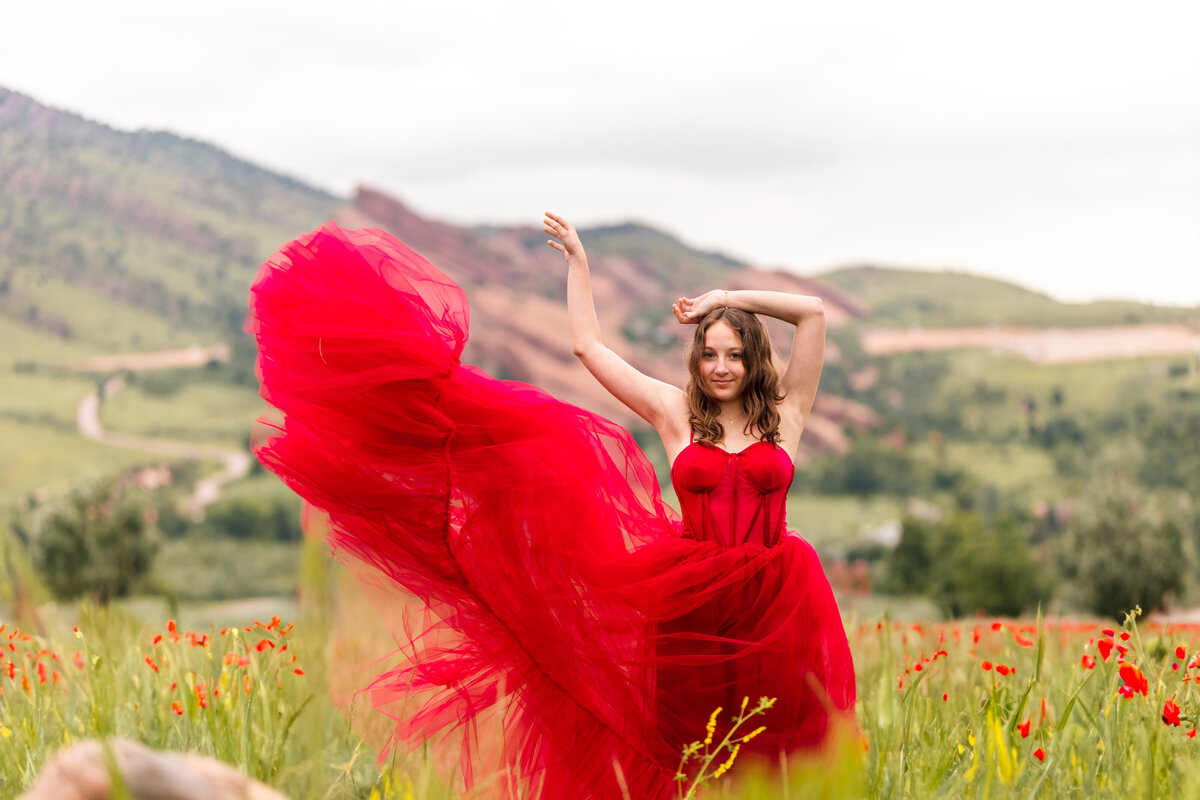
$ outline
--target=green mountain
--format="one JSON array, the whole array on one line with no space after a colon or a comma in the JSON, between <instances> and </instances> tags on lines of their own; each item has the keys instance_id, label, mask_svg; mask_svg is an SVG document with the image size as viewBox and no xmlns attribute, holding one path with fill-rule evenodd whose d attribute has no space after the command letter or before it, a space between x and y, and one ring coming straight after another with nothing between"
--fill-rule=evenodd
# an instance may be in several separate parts
<instances>
[{"instance_id":1,"label":"green mountain","mask_svg":"<svg viewBox=\"0 0 1200 800\"><path fill-rule=\"evenodd\" d=\"M256 267L280 242L328 218L341 201L330 194L233 157L211 145L159 131L125 132L44 106L23 95L0 89L0 338L14 345L17 360L155 348L225 338L239 326L247 286Z\"/></svg>"},{"instance_id":2,"label":"green mountain","mask_svg":"<svg viewBox=\"0 0 1200 800\"><path fill-rule=\"evenodd\" d=\"M1065 326L1134 324L1152 322L1185 322L1196 317L1198 309L1155 306L1131 301L1109 301L1085 303L1064 303L1045 295L1004 281L958 272L941 272L859 266L835 270L818 276L824 281L858 298L870 306L869 324L876 326L954 326L987 325Z\"/></svg>"}]
</instances>

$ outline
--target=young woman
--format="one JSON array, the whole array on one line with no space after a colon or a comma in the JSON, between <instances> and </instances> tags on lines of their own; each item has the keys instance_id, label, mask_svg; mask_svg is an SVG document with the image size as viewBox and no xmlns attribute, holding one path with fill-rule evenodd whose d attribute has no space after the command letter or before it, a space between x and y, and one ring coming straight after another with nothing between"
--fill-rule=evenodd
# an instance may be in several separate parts
<instances>
[{"instance_id":1,"label":"young woman","mask_svg":"<svg viewBox=\"0 0 1200 800\"><path fill-rule=\"evenodd\" d=\"M392 625L403 660L365 689L374 704L397 720L389 745L455 750L466 785L489 785L501 797L586 798L670 798L682 749L703 736L710 714L720 705L719 726L746 698L775 697L762 733L743 747L768 757L821 743L833 717L848 715L854 704L854 671L838 611L814 551L783 526L797 443L814 398L821 365L824 323L819 300L776 293L715 291L674 304L679 322L697 325L686 392L641 375L602 344L590 292L586 258L573 227L550 214L544 225L568 263L568 308L575 351L601 383L659 431L668 452L683 519L662 502L655 473L626 430L524 384L496 380L458 360L467 337L468 306L461 289L406 246L381 231L345 231L331 224L285 245L265 263L252 289L248 328L258 336L262 396L285 414L284 428L258 452L260 459L330 518L334 551L366 568L374 594L420 598L424 610ZM753 311L796 323L791 361L777 376L765 332Z\"/></svg>"},{"instance_id":2,"label":"young woman","mask_svg":"<svg viewBox=\"0 0 1200 800\"><path fill-rule=\"evenodd\" d=\"M853 667L838 611L816 555L806 542L785 530L786 497L794 475L794 454L815 398L824 355L825 315L820 298L777 292L712 290L695 298L680 298L672 308L679 323L697 325L687 356L689 380L685 390L645 376L603 345L591 294L587 259L575 229L558 215L547 213L543 230L555 237L547 243L565 256L568 268L568 308L575 353L604 387L658 431L672 465L671 478L682 509L682 536L718 546L716 552L694 548L682 558L705 566L702 582L680 596L658 600L665 605L684 609L677 617L658 611L656 698L659 726L670 743L685 742L714 707L730 708L746 697L776 697L765 738L749 747L767 755L820 743L830 710L851 710L855 695ZM769 337L756 312L795 324L790 360L778 374Z\"/></svg>"}]
</instances>

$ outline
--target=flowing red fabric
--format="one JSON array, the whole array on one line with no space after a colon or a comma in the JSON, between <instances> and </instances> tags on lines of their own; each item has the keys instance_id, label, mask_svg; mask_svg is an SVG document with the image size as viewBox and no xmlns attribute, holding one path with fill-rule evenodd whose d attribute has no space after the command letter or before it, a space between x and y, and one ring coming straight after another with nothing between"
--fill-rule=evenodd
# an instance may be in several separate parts
<instances>
[{"instance_id":1,"label":"flowing red fabric","mask_svg":"<svg viewBox=\"0 0 1200 800\"><path fill-rule=\"evenodd\" d=\"M392 627L404 660L365 689L380 708L402 698L417 699L396 721L392 744L454 746L467 784L481 780L483 763L503 768L506 778L492 784L498 797L538 791L543 798L667 798L673 794L681 749L699 738L713 708L737 709L743 696L778 698L764 720L768 731L745 746L768 756L821 743L831 717L854 707L853 667L838 609L813 548L784 528L783 506L792 476L791 459L774 445L760 443L737 455L692 443L672 468L685 519L663 503L652 467L624 428L527 385L495 379L459 361L469 327L468 305L461 289L417 254L381 230L344 231L331 223L284 246L265 262L252 289L247 326L258 338L262 396L284 414L284 425L257 455L307 501L328 513L334 550L366 564L384 585L419 597L426 612Z\"/></svg>"}]
</instances>

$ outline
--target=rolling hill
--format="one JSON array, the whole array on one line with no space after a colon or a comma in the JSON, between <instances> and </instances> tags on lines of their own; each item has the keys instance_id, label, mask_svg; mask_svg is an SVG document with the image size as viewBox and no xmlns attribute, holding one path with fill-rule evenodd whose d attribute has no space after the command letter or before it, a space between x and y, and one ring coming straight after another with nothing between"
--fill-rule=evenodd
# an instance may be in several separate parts
<instances>
[{"instance_id":1,"label":"rolling hill","mask_svg":"<svg viewBox=\"0 0 1200 800\"><path fill-rule=\"evenodd\" d=\"M636 428L640 423L606 393L571 355L567 335L564 267L534 219L525 227L459 226L422 217L398 199L366 186L345 198L247 162L206 143L162 131L121 131L0 88L0 420L0 438L13 445L0 461L0 484L28 489L50 476L74 474L80 463L103 463L102 451L74 439L74 403L96 379L62 367L84 357L228 343L240 368L216 377L253 389L251 341L241 330L247 290L259 264L281 243L332 218L347 227L376 226L394 233L464 286L472 302L472 339L464 358L501 377L537 383L555 395ZM678 383L684 379L680 352L690 329L680 328L669 312L673 298L711 288L768 288L823 296L829 322L854 337L859 328L920 325L1094 325L1139 322L1181 322L1197 312L1127 303L1066 304L1003 282L965 275L857 267L812 277L759 269L726 254L702 251L650 226L630 223L580 230L589 251L600 321L613 348L647 374ZM822 393L802 445L808 453L843 452L849 445L843 428L871 426L879 419L869 407ZM788 326L771 322L776 342L786 345ZM835 364L839 349L831 346L826 362Z\"/></svg>"}]
</instances>

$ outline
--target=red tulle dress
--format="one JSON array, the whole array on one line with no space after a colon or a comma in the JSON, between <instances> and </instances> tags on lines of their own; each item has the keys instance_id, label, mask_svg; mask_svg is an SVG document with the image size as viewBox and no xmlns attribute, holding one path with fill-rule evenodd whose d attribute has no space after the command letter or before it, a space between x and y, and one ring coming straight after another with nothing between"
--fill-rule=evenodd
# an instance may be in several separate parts
<instances>
[{"instance_id":1,"label":"red tulle dress","mask_svg":"<svg viewBox=\"0 0 1200 800\"><path fill-rule=\"evenodd\" d=\"M374 704L397 719L390 745L455 747L464 782L489 785L499 797L539 795L549 800L671 797L682 747L703 738L709 715L718 705L734 712L745 696L778 698L761 722L768 728L743 749L769 756L820 744L833 718L851 715L855 697L853 665L839 612L814 549L785 528L785 501L794 470L787 452L762 441L735 455L694 441L678 457L671 472L683 519L662 502L654 470L625 430L602 417L556 400L534 386L498 380L458 360L468 333L468 305L460 287L384 231L345 231L331 223L284 246L265 262L252 289L247 327L258 337L262 397L285 414L283 426L257 453L262 462L331 519L331 544L341 556L367 565L376 587L418 597L425 609L391 626L403 659L364 689Z\"/></svg>"}]
</instances>

